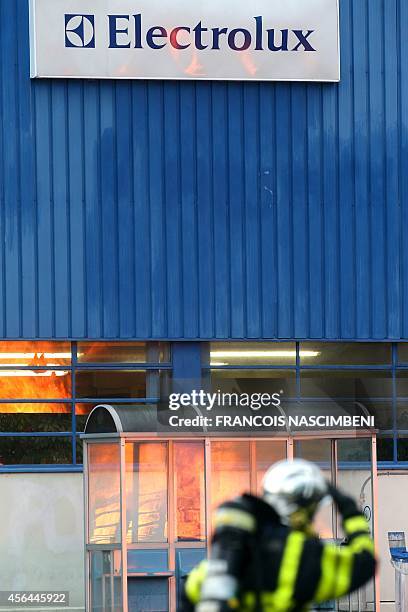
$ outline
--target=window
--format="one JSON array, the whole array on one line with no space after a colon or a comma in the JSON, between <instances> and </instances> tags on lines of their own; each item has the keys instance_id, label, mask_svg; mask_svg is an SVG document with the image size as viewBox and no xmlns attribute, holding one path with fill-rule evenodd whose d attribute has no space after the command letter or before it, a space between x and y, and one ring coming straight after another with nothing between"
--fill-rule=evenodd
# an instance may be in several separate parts
<instances>
[{"instance_id":1,"label":"window","mask_svg":"<svg viewBox=\"0 0 408 612\"><path fill-rule=\"evenodd\" d=\"M252 368L256 366L294 366L296 363L296 344L287 342L283 343L253 342L225 342L223 343L212 343L210 350L210 365L214 368L218 366L248 366Z\"/></svg>"},{"instance_id":2,"label":"window","mask_svg":"<svg viewBox=\"0 0 408 612\"><path fill-rule=\"evenodd\" d=\"M150 611L157 612L166 612L169 610L168 595L168 578L149 577L147 578L131 578L128 582L128 587L129 609L135 612L146 612Z\"/></svg>"},{"instance_id":3,"label":"window","mask_svg":"<svg viewBox=\"0 0 408 612\"><path fill-rule=\"evenodd\" d=\"M261 494L262 490L262 480L268 468L275 463L286 458L286 442L282 441L256 441L256 489L258 494Z\"/></svg>"},{"instance_id":4,"label":"window","mask_svg":"<svg viewBox=\"0 0 408 612\"><path fill-rule=\"evenodd\" d=\"M7 466L24 469L31 467L40 470L52 465L54 469L82 469L82 443L79 437L91 408L102 401L137 404L158 402L163 395L168 395L171 376L170 345L162 342L46 342L6 341L0 344L0 470L7 470Z\"/></svg>"},{"instance_id":5,"label":"window","mask_svg":"<svg viewBox=\"0 0 408 612\"><path fill-rule=\"evenodd\" d=\"M137 404L157 403L171 392L173 371L170 344L165 342L49 341L2 341L0 345L0 471L31 468L39 471L47 469L82 469L82 443L79 437L91 408L102 402ZM391 468L408 462L408 343L276 342L222 342L202 344L203 368L202 388L229 393L280 392L283 405L295 408L301 403L304 408L316 411L317 405L324 411L331 410L354 415L361 410L366 415L374 415L378 434L378 461ZM181 516L181 539L192 530L200 531L198 526L204 518L196 516L189 527ZM179 367L177 376L184 379Z\"/></svg>"},{"instance_id":6,"label":"window","mask_svg":"<svg viewBox=\"0 0 408 612\"><path fill-rule=\"evenodd\" d=\"M336 366L344 365L348 366L357 365L367 366L374 365L391 365L391 344L387 343L364 343L356 342L352 343L314 342L306 342L300 344L300 362L301 366L308 365L316 366L321 365L332 365Z\"/></svg>"},{"instance_id":7,"label":"window","mask_svg":"<svg viewBox=\"0 0 408 612\"><path fill-rule=\"evenodd\" d=\"M249 442L232 440L227 442L229 443L213 441L211 445L211 465L212 473L211 484L212 516L214 510L225 500L230 499L243 492L249 491L250 487L250 449Z\"/></svg>"},{"instance_id":8,"label":"window","mask_svg":"<svg viewBox=\"0 0 408 612\"><path fill-rule=\"evenodd\" d=\"M232 393L277 392L281 394L282 405L294 415L299 408L323 414L327 413L369 416L375 416L375 426L378 430L377 461L391 467L408 461L408 358L408 343L332 342L305 341L300 343L286 342L211 342L209 351L203 351L203 359L206 376L210 373L212 390Z\"/></svg>"},{"instance_id":9,"label":"window","mask_svg":"<svg viewBox=\"0 0 408 612\"><path fill-rule=\"evenodd\" d=\"M127 522L128 528L127 539L128 543L160 543L167 542L168 537L167 532L168 468L168 451L166 443L158 442L126 443L126 493L128 501L127 506Z\"/></svg>"},{"instance_id":10,"label":"window","mask_svg":"<svg viewBox=\"0 0 408 612\"><path fill-rule=\"evenodd\" d=\"M296 394L296 384L295 373L287 370L267 369L250 370L218 369L212 370L212 392L244 394L261 393L279 393L286 397L294 397Z\"/></svg>"},{"instance_id":11,"label":"window","mask_svg":"<svg viewBox=\"0 0 408 612\"><path fill-rule=\"evenodd\" d=\"M104 608L114 612L118 612L123 609L122 600L122 578L121 557L120 550L95 550L90 552L90 564L91 572L90 595L91 603L90 608L91 612L99 612Z\"/></svg>"},{"instance_id":12,"label":"window","mask_svg":"<svg viewBox=\"0 0 408 612\"><path fill-rule=\"evenodd\" d=\"M89 480L88 484L89 492L89 529L88 540L90 544L111 544L120 543L120 443L102 443L89 445Z\"/></svg>"},{"instance_id":13,"label":"window","mask_svg":"<svg viewBox=\"0 0 408 612\"><path fill-rule=\"evenodd\" d=\"M174 487L176 499L175 507L176 517L176 537L178 541L205 541L205 475L204 446L202 442L178 442L174 444L175 478Z\"/></svg>"}]
</instances>

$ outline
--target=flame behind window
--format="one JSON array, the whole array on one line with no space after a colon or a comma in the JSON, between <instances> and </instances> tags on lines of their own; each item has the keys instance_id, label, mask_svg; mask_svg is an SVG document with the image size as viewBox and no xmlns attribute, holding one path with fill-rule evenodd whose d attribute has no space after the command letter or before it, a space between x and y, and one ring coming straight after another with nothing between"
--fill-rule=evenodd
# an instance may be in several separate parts
<instances>
[{"instance_id":1,"label":"flame behind window","mask_svg":"<svg viewBox=\"0 0 408 612\"><path fill-rule=\"evenodd\" d=\"M0 347L0 400L27 399L69 399L71 395L71 377L69 369L52 369L67 366L71 363L71 352L69 343L44 342L1 342ZM41 413L70 412L70 405L43 403L33 404L22 404L8 403L0 406L0 413L9 413L36 412Z\"/></svg>"}]
</instances>

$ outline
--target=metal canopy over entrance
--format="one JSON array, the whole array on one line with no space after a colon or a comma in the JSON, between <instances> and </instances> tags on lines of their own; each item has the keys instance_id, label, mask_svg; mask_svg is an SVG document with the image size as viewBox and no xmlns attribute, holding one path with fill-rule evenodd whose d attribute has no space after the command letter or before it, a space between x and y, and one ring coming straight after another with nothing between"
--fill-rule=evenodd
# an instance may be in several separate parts
<instances>
[{"instance_id":1,"label":"metal canopy over entrance","mask_svg":"<svg viewBox=\"0 0 408 612\"><path fill-rule=\"evenodd\" d=\"M259 493L262 477L269 465L283 458L302 457L318 463L328 479L349 491L359 500L376 541L377 475L375 434L352 432L327 432L310 435L267 436L263 435L185 435L157 433L151 407L117 407L101 405L95 408L88 418L84 436L86 580L86 610L94 612L176 611L184 578L195 564L205 557L212 528L212 510L224 500L245 491ZM378 581L335 604L329 604L319 609L353 611L379 610ZM317 514L315 527L322 538L342 541L342 532L335 506L327 505Z\"/></svg>"}]
</instances>

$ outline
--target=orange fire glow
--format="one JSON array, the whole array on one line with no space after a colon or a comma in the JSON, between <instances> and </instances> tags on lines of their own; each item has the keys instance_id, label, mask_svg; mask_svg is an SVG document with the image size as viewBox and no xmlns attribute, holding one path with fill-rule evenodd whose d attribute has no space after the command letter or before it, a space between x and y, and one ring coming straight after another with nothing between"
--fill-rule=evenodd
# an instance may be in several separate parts
<instances>
[{"instance_id":1,"label":"orange fire glow","mask_svg":"<svg viewBox=\"0 0 408 612\"><path fill-rule=\"evenodd\" d=\"M166 444L145 442L138 444L126 444L126 476L127 510L127 542L164 542L167 538L167 449Z\"/></svg>"},{"instance_id":2,"label":"orange fire glow","mask_svg":"<svg viewBox=\"0 0 408 612\"><path fill-rule=\"evenodd\" d=\"M119 542L120 524L120 456L118 444L95 444L90 446L89 457L89 532L90 543L105 544Z\"/></svg>"},{"instance_id":3,"label":"orange fire glow","mask_svg":"<svg viewBox=\"0 0 408 612\"><path fill-rule=\"evenodd\" d=\"M175 446L175 473L177 526L176 531L177 538L181 540L200 540L205 538L205 523L204 518L205 499L204 476L204 449L202 444L191 442L186 443L180 443Z\"/></svg>"},{"instance_id":4,"label":"orange fire glow","mask_svg":"<svg viewBox=\"0 0 408 612\"><path fill-rule=\"evenodd\" d=\"M0 369L0 399L6 400L21 399L68 399L71 395L71 378L69 370L52 370L56 366L63 366L70 363L70 343L40 342L2 342L0 346L0 366L5 369ZM65 413L71 410L70 405L41 403L35 404L22 404L10 403L8 404L0 404L0 413ZM17 369L17 366L33 367L45 369L21 370Z\"/></svg>"},{"instance_id":5,"label":"orange fire glow","mask_svg":"<svg viewBox=\"0 0 408 612\"><path fill-rule=\"evenodd\" d=\"M212 511L223 502L249 490L250 486L249 475L249 442L230 441L228 444L221 442L212 442Z\"/></svg>"}]
</instances>

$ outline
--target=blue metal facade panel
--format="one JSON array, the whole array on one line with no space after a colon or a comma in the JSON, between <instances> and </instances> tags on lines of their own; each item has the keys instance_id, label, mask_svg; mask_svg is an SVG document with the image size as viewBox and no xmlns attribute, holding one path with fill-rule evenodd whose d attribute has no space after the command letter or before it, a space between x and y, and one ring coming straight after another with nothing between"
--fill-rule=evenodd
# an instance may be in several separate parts
<instances>
[{"instance_id":1,"label":"blue metal facade panel","mask_svg":"<svg viewBox=\"0 0 408 612\"><path fill-rule=\"evenodd\" d=\"M172 82L29 81L28 0L0 0L0 199L0 338L263 338L408 339L408 41L408 7L405 0L340 0L342 79L340 84L300 84Z\"/></svg>"}]
</instances>

